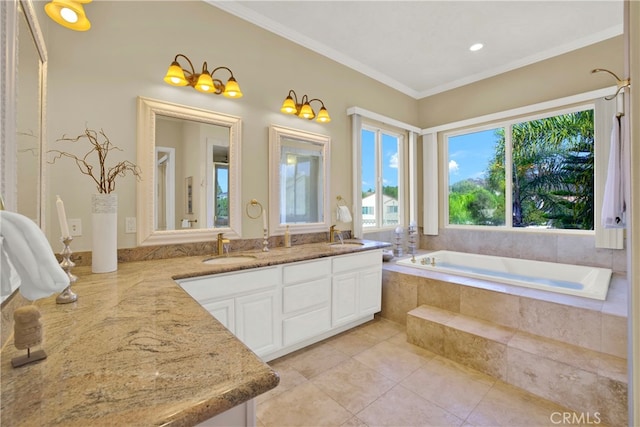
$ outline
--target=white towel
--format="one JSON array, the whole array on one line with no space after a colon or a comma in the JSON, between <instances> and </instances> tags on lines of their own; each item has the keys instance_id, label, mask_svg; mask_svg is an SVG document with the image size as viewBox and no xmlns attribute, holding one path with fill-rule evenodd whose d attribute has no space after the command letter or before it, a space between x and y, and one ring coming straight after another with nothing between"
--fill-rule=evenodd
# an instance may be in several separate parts
<instances>
[{"instance_id":1,"label":"white towel","mask_svg":"<svg viewBox=\"0 0 640 427\"><path fill-rule=\"evenodd\" d=\"M350 223L352 221L352 217L349 210L347 206L337 206L337 208L336 217L338 221L346 223Z\"/></svg>"},{"instance_id":2,"label":"white towel","mask_svg":"<svg viewBox=\"0 0 640 427\"><path fill-rule=\"evenodd\" d=\"M625 199L625 187L626 165L628 161L625 147L623 129L620 118L615 116L613 120L613 126L611 134L610 152L609 157L607 177L605 187L602 209L602 223L605 228L624 228L626 224L625 217L626 204Z\"/></svg>"},{"instance_id":3,"label":"white towel","mask_svg":"<svg viewBox=\"0 0 640 427\"><path fill-rule=\"evenodd\" d=\"M0 301L3 301L11 295L19 286L21 282L14 267L9 260L8 256L5 254L4 250L0 250L0 271L1 275L0 288ZM4 246L4 238L0 235L0 248Z\"/></svg>"},{"instance_id":4,"label":"white towel","mask_svg":"<svg viewBox=\"0 0 640 427\"><path fill-rule=\"evenodd\" d=\"M16 275L19 279L19 291L27 299L32 301L41 298L47 297L57 292L63 291L70 283L69 278L57 261L43 232L33 221L22 215L7 211L0 211L0 261L2 269L1 278L4 290L6 281L11 284L11 288L15 289L16 283Z\"/></svg>"}]
</instances>

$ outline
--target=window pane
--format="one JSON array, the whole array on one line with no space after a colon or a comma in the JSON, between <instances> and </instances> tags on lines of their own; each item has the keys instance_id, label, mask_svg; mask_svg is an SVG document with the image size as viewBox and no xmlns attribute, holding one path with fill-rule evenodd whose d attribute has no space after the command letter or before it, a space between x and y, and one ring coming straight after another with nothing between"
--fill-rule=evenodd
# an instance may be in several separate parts
<instances>
[{"instance_id":1,"label":"window pane","mask_svg":"<svg viewBox=\"0 0 640 427\"><path fill-rule=\"evenodd\" d=\"M449 224L478 225L505 225L505 215L504 130L499 128L455 136L448 138L449 198Z\"/></svg>"},{"instance_id":2,"label":"window pane","mask_svg":"<svg viewBox=\"0 0 640 427\"><path fill-rule=\"evenodd\" d=\"M399 142L396 136L389 135L382 133L382 191L382 202L383 206L382 215L382 226L393 226L398 224L398 184L399 180L398 167L398 158Z\"/></svg>"},{"instance_id":3,"label":"window pane","mask_svg":"<svg viewBox=\"0 0 640 427\"><path fill-rule=\"evenodd\" d=\"M361 171L362 205L362 227L376 227L376 221L376 157L375 132L363 129L361 133Z\"/></svg>"},{"instance_id":4,"label":"window pane","mask_svg":"<svg viewBox=\"0 0 640 427\"><path fill-rule=\"evenodd\" d=\"M513 204L513 227L537 227L544 228L593 230L594 218L594 144L593 109L515 124L512 128L513 160L512 196Z\"/></svg>"}]
</instances>

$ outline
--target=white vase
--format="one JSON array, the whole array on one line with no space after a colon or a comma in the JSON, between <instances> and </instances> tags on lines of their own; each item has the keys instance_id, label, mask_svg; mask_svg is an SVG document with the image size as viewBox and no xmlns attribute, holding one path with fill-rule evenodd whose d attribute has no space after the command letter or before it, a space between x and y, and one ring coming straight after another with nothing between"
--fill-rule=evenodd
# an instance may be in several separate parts
<instances>
[{"instance_id":1,"label":"white vase","mask_svg":"<svg viewBox=\"0 0 640 427\"><path fill-rule=\"evenodd\" d=\"M109 193L111 194L92 194L92 272L97 273L103 273L112 272L117 270L117 194Z\"/></svg>"}]
</instances>

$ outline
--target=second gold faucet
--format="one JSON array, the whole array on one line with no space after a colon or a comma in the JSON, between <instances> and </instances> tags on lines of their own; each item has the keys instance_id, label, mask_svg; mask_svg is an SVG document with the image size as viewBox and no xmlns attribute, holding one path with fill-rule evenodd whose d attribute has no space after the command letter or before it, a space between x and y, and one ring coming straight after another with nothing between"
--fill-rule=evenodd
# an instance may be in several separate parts
<instances>
[{"instance_id":1,"label":"second gold faucet","mask_svg":"<svg viewBox=\"0 0 640 427\"><path fill-rule=\"evenodd\" d=\"M223 237L223 233L218 233L217 236L217 255L223 255L224 247L224 245L230 243L230 239L224 239Z\"/></svg>"}]
</instances>

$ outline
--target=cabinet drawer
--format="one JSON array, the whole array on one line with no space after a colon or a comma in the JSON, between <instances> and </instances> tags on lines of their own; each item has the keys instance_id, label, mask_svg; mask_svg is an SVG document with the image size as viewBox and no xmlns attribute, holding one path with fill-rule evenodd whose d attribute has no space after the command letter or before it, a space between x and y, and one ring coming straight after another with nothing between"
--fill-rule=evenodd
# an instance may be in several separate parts
<instances>
[{"instance_id":1,"label":"cabinet drawer","mask_svg":"<svg viewBox=\"0 0 640 427\"><path fill-rule=\"evenodd\" d=\"M283 328L283 345L287 346L322 333L330 329L331 325L331 318L330 307L327 307L317 310L287 319L282 322Z\"/></svg>"},{"instance_id":2,"label":"cabinet drawer","mask_svg":"<svg viewBox=\"0 0 640 427\"><path fill-rule=\"evenodd\" d=\"M328 304L330 299L331 291L331 277L324 278L309 282L285 286L283 289L283 314L288 314L322 304Z\"/></svg>"},{"instance_id":3,"label":"cabinet drawer","mask_svg":"<svg viewBox=\"0 0 640 427\"><path fill-rule=\"evenodd\" d=\"M183 289L199 302L215 298L220 298L270 287L276 287L280 280L279 267L268 267L241 272L233 272L195 278L182 279L178 282Z\"/></svg>"},{"instance_id":4,"label":"cabinet drawer","mask_svg":"<svg viewBox=\"0 0 640 427\"><path fill-rule=\"evenodd\" d=\"M334 274L348 271L357 270L372 266L382 266L382 254L381 250L373 250L355 254L345 255L333 258L332 262L333 262L332 266Z\"/></svg>"},{"instance_id":5,"label":"cabinet drawer","mask_svg":"<svg viewBox=\"0 0 640 427\"><path fill-rule=\"evenodd\" d=\"M283 283L286 284L312 280L313 279L320 278L331 274L331 263L330 259L316 260L318 261L301 262L283 266Z\"/></svg>"}]
</instances>

